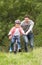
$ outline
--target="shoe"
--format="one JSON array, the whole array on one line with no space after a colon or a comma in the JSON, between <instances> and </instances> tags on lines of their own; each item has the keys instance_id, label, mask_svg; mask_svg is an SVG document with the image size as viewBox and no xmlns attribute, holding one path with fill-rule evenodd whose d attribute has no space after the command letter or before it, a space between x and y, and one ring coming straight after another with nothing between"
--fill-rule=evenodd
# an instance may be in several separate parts
<instances>
[{"instance_id":1,"label":"shoe","mask_svg":"<svg viewBox=\"0 0 42 65\"><path fill-rule=\"evenodd\" d=\"M28 50L25 50L25 52L28 52Z\"/></svg>"},{"instance_id":2,"label":"shoe","mask_svg":"<svg viewBox=\"0 0 42 65\"><path fill-rule=\"evenodd\" d=\"M18 52L21 52L21 49L19 49Z\"/></svg>"},{"instance_id":3,"label":"shoe","mask_svg":"<svg viewBox=\"0 0 42 65\"><path fill-rule=\"evenodd\" d=\"M14 51L15 54L18 52Z\"/></svg>"},{"instance_id":4,"label":"shoe","mask_svg":"<svg viewBox=\"0 0 42 65\"><path fill-rule=\"evenodd\" d=\"M9 51L11 54L12 50L12 49L10 49Z\"/></svg>"},{"instance_id":5,"label":"shoe","mask_svg":"<svg viewBox=\"0 0 42 65\"><path fill-rule=\"evenodd\" d=\"M25 48L25 52L28 52L28 48L26 46Z\"/></svg>"}]
</instances>

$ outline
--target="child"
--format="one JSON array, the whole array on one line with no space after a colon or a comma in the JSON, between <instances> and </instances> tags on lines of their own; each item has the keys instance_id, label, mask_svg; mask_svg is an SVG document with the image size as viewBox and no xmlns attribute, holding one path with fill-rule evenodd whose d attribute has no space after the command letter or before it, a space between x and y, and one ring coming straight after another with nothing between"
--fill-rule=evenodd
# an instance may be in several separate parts
<instances>
[{"instance_id":1,"label":"child","mask_svg":"<svg viewBox=\"0 0 42 65\"><path fill-rule=\"evenodd\" d=\"M21 34L25 35L25 33L20 25L20 20L16 20L15 22L15 26L13 27L12 28L9 33L8 36L9 34L9 39L11 39L10 52L12 52L12 47L13 45L16 41L17 39L18 49L19 51L21 49L20 42L20 36ZM16 52L15 50L14 52Z\"/></svg>"}]
</instances>

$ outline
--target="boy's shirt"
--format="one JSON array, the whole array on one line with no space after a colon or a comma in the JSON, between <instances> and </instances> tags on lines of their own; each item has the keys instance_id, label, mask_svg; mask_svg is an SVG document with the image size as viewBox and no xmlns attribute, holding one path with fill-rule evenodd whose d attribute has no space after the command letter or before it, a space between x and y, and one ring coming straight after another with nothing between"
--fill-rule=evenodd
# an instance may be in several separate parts
<instances>
[{"instance_id":1,"label":"boy's shirt","mask_svg":"<svg viewBox=\"0 0 42 65\"><path fill-rule=\"evenodd\" d=\"M19 27L13 27L10 31L8 35L16 36L20 36L21 34L25 34L25 33L21 26Z\"/></svg>"}]
</instances>

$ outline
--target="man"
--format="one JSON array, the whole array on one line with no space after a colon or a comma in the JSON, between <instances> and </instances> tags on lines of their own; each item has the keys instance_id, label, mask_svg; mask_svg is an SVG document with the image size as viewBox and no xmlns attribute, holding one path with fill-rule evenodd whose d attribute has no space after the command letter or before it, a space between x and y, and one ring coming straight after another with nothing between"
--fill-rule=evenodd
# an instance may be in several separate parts
<instances>
[{"instance_id":1,"label":"man","mask_svg":"<svg viewBox=\"0 0 42 65\"><path fill-rule=\"evenodd\" d=\"M21 22L21 27L22 25L23 29L26 33L26 34L27 35L23 36L25 43L25 50L27 53L28 49L28 39L30 42L30 46L33 50L33 35L34 37L33 33L33 29L32 31L34 24L35 23L31 20L30 19L27 15L23 18L25 19Z\"/></svg>"}]
</instances>

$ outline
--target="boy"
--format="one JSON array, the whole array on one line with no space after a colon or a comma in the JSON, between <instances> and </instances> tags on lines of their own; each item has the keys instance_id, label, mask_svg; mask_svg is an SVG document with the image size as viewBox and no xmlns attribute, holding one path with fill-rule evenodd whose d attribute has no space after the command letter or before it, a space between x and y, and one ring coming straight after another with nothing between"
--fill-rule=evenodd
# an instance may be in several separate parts
<instances>
[{"instance_id":1,"label":"boy","mask_svg":"<svg viewBox=\"0 0 42 65\"><path fill-rule=\"evenodd\" d=\"M21 49L20 42L20 36L21 34L25 35L25 33L20 25L20 20L16 20L15 22L15 26L13 27L12 28L9 33L8 36L9 34L9 39L11 39L10 52L12 52L12 47L13 45L16 41L17 39L18 49L19 51ZM16 52L15 50L14 52Z\"/></svg>"}]
</instances>

